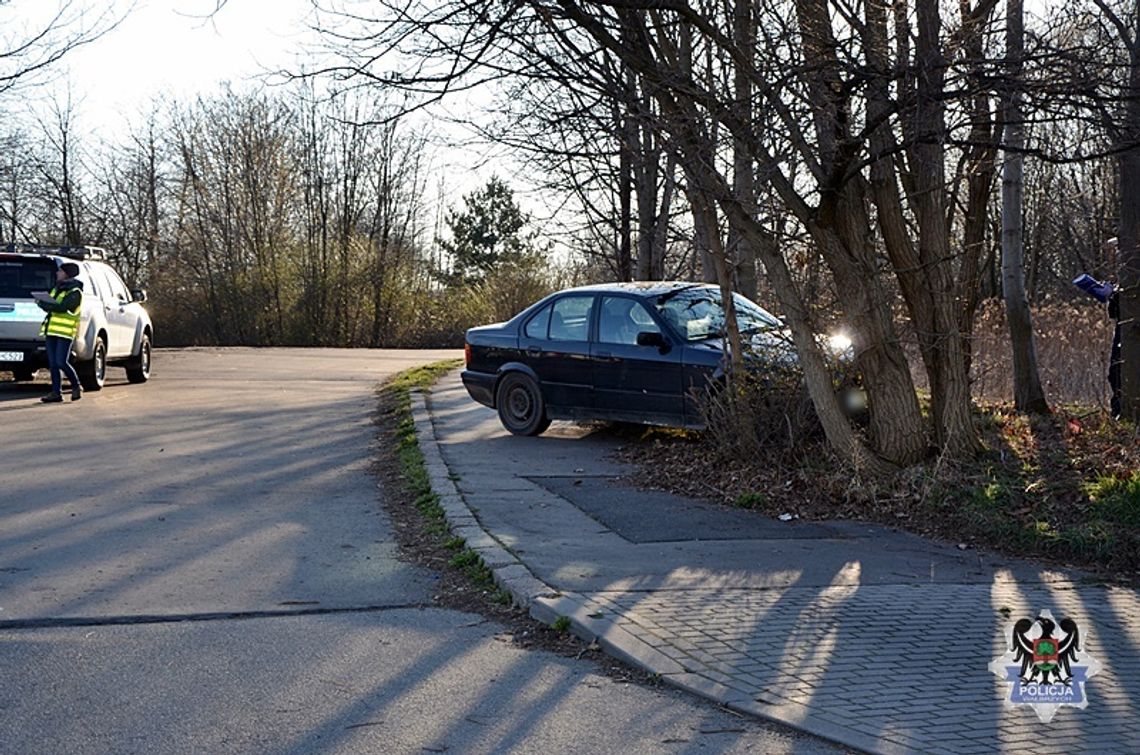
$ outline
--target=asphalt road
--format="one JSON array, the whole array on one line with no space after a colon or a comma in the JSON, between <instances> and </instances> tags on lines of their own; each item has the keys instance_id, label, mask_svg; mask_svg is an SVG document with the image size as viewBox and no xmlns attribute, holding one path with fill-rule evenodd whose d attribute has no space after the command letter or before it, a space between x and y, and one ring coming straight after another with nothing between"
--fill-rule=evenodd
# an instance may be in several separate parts
<instances>
[{"instance_id":1,"label":"asphalt road","mask_svg":"<svg viewBox=\"0 0 1140 755\"><path fill-rule=\"evenodd\" d=\"M151 382L131 387L113 367L107 387L75 404L40 405L45 385L0 384L0 751L7 753L180 752L816 752L829 747L729 714L680 693L614 683L590 664L511 646L500 626L474 615L430 607L435 574L400 562L371 467L375 458L374 387L388 375L456 352L269 349L158 350Z\"/></svg>"}]
</instances>

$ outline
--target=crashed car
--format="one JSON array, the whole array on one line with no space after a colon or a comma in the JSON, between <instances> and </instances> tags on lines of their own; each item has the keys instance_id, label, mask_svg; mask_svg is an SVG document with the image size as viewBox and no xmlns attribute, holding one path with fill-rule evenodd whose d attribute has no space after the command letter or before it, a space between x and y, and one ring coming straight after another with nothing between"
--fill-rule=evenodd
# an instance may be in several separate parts
<instances>
[{"instance_id":1,"label":"crashed car","mask_svg":"<svg viewBox=\"0 0 1140 755\"><path fill-rule=\"evenodd\" d=\"M471 328L466 332L463 383L472 399L496 410L505 429L517 435L539 435L555 420L605 420L700 429L706 425L700 399L703 390L722 382L727 368L724 316L720 289L714 285L686 282L634 282L584 286L556 292L531 305L506 322ZM747 346L750 371L784 370L797 363L788 332L779 319L743 296L733 295L738 327ZM827 341L835 353L849 358L851 342L838 333ZM855 405L862 397L850 396L845 403ZM844 390L860 390L851 383Z\"/></svg>"}]
</instances>

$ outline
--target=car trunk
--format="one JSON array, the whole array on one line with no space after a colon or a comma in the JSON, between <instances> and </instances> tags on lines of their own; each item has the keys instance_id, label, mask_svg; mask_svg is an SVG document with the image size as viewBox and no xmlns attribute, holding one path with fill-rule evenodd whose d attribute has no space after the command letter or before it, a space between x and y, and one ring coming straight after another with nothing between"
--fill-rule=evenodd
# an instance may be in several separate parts
<instances>
[{"instance_id":1,"label":"car trunk","mask_svg":"<svg viewBox=\"0 0 1140 755\"><path fill-rule=\"evenodd\" d=\"M0 342L15 341L31 341L38 338L39 329L45 315L32 298L32 291L48 292L54 284L55 264L51 259L29 259L25 257L9 256L0 254Z\"/></svg>"}]
</instances>

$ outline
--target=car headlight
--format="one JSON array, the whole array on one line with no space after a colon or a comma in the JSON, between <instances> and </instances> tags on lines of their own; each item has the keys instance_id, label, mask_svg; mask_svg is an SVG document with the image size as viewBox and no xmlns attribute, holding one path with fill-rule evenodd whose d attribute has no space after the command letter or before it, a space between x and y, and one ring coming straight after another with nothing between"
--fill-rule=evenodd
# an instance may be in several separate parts
<instances>
[{"instance_id":1,"label":"car headlight","mask_svg":"<svg viewBox=\"0 0 1140 755\"><path fill-rule=\"evenodd\" d=\"M852 349L853 343L849 336L842 332L837 332L828 337L828 344L831 351L835 356L853 356L853 351Z\"/></svg>"}]
</instances>

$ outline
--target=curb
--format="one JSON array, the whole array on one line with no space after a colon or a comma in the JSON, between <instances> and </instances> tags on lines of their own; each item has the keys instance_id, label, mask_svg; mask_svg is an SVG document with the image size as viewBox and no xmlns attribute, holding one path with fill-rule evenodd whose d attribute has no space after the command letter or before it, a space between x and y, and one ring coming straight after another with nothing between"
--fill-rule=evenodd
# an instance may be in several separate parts
<instances>
[{"instance_id":1,"label":"curb","mask_svg":"<svg viewBox=\"0 0 1140 755\"><path fill-rule=\"evenodd\" d=\"M596 642L605 653L639 669L658 676L666 683L734 711L822 738L842 746L875 753L901 753L907 750L900 745L861 733L838 721L821 720L818 713L808 720L808 707L778 698L759 699L695 673L616 623L616 619L607 619L581 595L558 590L537 578L522 561L485 530L460 493L441 454L424 392L413 389L410 395L415 434L432 490L437 496L453 534L464 539L492 573L495 584L510 594L516 604L526 607L531 618L549 626L561 616L570 620L570 631L585 642Z\"/></svg>"}]
</instances>

